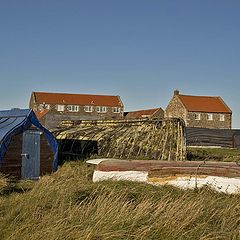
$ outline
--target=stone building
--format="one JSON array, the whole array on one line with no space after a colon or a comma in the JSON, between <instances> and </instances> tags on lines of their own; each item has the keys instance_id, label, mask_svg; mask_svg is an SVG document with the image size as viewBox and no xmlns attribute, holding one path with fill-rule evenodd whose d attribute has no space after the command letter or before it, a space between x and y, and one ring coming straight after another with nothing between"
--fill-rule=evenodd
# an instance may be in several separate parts
<instances>
[{"instance_id":1,"label":"stone building","mask_svg":"<svg viewBox=\"0 0 240 240\"><path fill-rule=\"evenodd\" d=\"M60 124L62 120L91 120L108 119L112 119L123 118L124 106L121 100L120 96L104 95L77 94L58 93L32 92L29 104L29 107L34 110L37 116L40 121L45 127L50 129L55 128Z\"/></svg>"},{"instance_id":2,"label":"stone building","mask_svg":"<svg viewBox=\"0 0 240 240\"><path fill-rule=\"evenodd\" d=\"M165 111L165 117L170 118L179 118L183 119L187 127L211 128L212 129L231 129L232 123L232 111L223 100L221 97L217 96L218 97L206 96L198 96L184 95L180 94L178 90L174 90L174 95L170 101Z\"/></svg>"},{"instance_id":3,"label":"stone building","mask_svg":"<svg viewBox=\"0 0 240 240\"><path fill-rule=\"evenodd\" d=\"M164 112L162 108L153 108L155 109L150 109L134 111L126 112L124 114L125 118L131 119L144 118L159 118L163 119L164 117Z\"/></svg>"}]
</instances>

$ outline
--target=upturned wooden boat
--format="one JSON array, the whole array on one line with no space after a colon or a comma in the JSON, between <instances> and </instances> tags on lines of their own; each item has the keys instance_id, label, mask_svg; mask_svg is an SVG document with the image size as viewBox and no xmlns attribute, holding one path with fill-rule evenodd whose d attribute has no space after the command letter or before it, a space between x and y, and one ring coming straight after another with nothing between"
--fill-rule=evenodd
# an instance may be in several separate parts
<instances>
[{"instance_id":1,"label":"upturned wooden boat","mask_svg":"<svg viewBox=\"0 0 240 240\"><path fill-rule=\"evenodd\" d=\"M205 186L209 186L217 191L231 194L234 193L240 193L240 166L235 162L214 162L192 161L170 161L148 160L127 160L105 159L98 159L94 160L89 160L88 163L96 164L96 168L93 175L93 182L112 179L113 180L126 180L144 182L156 185L163 185L167 184L179 187L184 189L187 188L199 188Z\"/></svg>"}]
</instances>

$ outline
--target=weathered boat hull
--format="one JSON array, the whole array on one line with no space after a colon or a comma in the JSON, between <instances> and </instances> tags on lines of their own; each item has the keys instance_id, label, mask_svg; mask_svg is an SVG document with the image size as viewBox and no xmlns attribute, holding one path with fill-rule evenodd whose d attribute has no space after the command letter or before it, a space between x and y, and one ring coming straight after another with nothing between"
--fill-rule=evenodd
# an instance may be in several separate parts
<instances>
[{"instance_id":1,"label":"weathered boat hull","mask_svg":"<svg viewBox=\"0 0 240 240\"><path fill-rule=\"evenodd\" d=\"M98 160L99 163L96 168L93 175L93 182L112 179L113 180L126 180L142 182L157 185L172 185L180 188L187 189L200 188L204 186L207 186L217 191L231 194L236 193L240 193L240 167L238 164L231 162L200 162L190 161L178 162L146 160L113 160L113 159L101 161Z\"/></svg>"}]
</instances>

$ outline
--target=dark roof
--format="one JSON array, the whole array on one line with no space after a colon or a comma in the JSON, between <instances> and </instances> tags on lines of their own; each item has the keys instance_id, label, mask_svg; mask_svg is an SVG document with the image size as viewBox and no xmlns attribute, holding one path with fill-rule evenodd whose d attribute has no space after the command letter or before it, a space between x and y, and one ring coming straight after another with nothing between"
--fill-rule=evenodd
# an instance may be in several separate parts
<instances>
[{"instance_id":1,"label":"dark roof","mask_svg":"<svg viewBox=\"0 0 240 240\"><path fill-rule=\"evenodd\" d=\"M195 112L199 112L218 113L232 113L231 110L222 99L221 97L217 96L218 97L204 96L200 96L182 95L178 95L179 98L182 102L188 111Z\"/></svg>"},{"instance_id":2,"label":"dark roof","mask_svg":"<svg viewBox=\"0 0 240 240\"><path fill-rule=\"evenodd\" d=\"M33 125L44 133L54 154L54 165L55 171L57 168L57 160L58 148L57 143L55 139L51 133L40 124L36 116L32 110L30 109L12 109L14 110L10 110L0 111L0 162L2 161L8 146L13 136L22 132L27 129Z\"/></svg>"},{"instance_id":3,"label":"dark roof","mask_svg":"<svg viewBox=\"0 0 240 240\"><path fill-rule=\"evenodd\" d=\"M15 110L10 110L0 111L0 143L1 143L6 135L11 131L16 128L17 128L23 124L28 116L30 112L30 110L26 109L13 109Z\"/></svg>"},{"instance_id":4,"label":"dark roof","mask_svg":"<svg viewBox=\"0 0 240 240\"><path fill-rule=\"evenodd\" d=\"M58 104L68 104L85 105L102 106L119 107L123 107L119 96L105 95L99 95L83 94L79 94L59 93L37 92L33 92L35 99L36 103Z\"/></svg>"},{"instance_id":5,"label":"dark roof","mask_svg":"<svg viewBox=\"0 0 240 240\"><path fill-rule=\"evenodd\" d=\"M142 110L127 112L125 116L127 117L134 118L139 118L151 116L159 110L161 108L153 108L155 109L150 109Z\"/></svg>"}]
</instances>

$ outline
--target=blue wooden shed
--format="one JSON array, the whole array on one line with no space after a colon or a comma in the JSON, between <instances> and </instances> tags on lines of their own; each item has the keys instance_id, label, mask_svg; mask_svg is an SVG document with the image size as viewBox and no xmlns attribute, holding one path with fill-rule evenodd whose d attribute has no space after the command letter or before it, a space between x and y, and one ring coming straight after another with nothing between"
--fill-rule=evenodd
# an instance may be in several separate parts
<instances>
[{"instance_id":1,"label":"blue wooden shed","mask_svg":"<svg viewBox=\"0 0 240 240\"><path fill-rule=\"evenodd\" d=\"M34 112L29 109L11 109L13 110L0 111L0 172L11 177L29 179L37 179L39 176L50 173L57 170L58 162L58 147L57 142L51 132L50 132L40 124Z\"/></svg>"}]
</instances>

